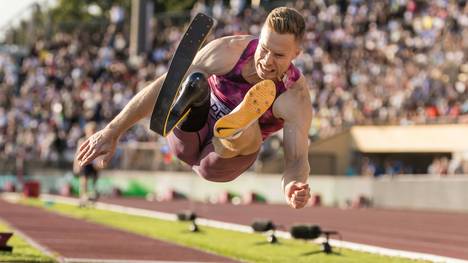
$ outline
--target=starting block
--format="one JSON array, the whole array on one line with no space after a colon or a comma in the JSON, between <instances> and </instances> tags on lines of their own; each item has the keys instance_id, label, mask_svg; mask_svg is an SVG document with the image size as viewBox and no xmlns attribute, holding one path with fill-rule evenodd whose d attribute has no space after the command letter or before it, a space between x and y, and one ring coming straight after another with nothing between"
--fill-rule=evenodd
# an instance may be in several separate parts
<instances>
[{"instance_id":1,"label":"starting block","mask_svg":"<svg viewBox=\"0 0 468 263\"><path fill-rule=\"evenodd\" d=\"M13 247L11 246L7 246L7 244L8 240L12 237L13 233L5 232L0 232L0 251L12 252L13 251Z\"/></svg>"}]
</instances>

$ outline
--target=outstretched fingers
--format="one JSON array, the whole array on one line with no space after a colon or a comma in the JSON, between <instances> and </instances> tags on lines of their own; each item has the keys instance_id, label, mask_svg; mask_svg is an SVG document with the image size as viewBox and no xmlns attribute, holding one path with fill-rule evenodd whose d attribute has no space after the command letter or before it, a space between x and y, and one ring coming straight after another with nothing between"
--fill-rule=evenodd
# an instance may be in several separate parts
<instances>
[{"instance_id":1,"label":"outstretched fingers","mask_svg":"<svg viewBox=\"0 0 468 263\"><path fill-rule=\"evenodd\" d=\"M78 161L81 162L86 154L87 154L90 148L90 146L88 140L87 140L80 146L79 151L77 158Z\"/></svg>"},{"instance_id":2,"label":"outstretched fingers","mask_svg":"<svg viewBox=\"0 0 468 263\"><path fill-rule=\"evenodd\" d=\"M85 155L82 162L81 161L81 166L88 164L98 157L102 155L108 154L109 152L109 150L105 149L99 149L100 147L99 148L95 148L88 152L88 155Z\"/></svg>"},{"instance_id":3,"label":"outstretched fingers","mask_svg":"<svg viewBox=\"0 0 468 263\"><path fill-rule=\"evenodd\" d=\"M86 140L80 145L79 150L80 152L84 150L83 149L88 146L90 141L89 140L88 138L87 140Z\"/></svg>"}]
</instances>

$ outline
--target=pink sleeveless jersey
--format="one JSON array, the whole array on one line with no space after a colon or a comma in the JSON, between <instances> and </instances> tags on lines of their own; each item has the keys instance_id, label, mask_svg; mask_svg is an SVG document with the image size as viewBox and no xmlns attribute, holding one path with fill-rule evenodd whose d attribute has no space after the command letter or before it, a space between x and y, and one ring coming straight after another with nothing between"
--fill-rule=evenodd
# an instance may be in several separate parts
<instances>
[{"instance_id":1,"label":"pink sleeveless jersey","mask_svg":"<svg viewBox=\"0 0 468 263\"><path fill-rule=\"evenodd\" d=\"M258 43L258 39L252 39L249 43L234 67L229 73L220 76L214 75L210 76L208 80L211 90L211 102L210 117L212 124L218 119L232 111L236 106L240 104L248 91L253 85L247 82L243 77L241 73L243 67L254 54ZM283 128L283 120L273 116L272 107L271 107L260 117L259 122L263 139L265 139L271 134ZM276 87L276 98L282 93L292 86L300 77L300 72L292 63L287 71L285 76L282 81L275 81Z\"/></svg>"}]
</instances>

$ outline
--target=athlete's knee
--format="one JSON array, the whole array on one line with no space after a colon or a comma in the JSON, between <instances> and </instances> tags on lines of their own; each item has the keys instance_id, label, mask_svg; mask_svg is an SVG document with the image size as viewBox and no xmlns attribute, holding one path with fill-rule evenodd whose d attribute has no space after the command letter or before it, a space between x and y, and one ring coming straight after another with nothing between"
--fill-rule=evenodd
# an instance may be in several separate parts
<instances>
[{"instance_id":1,"label":"athlete's knee","mask_svg":"<svg viewBox=\"0 0 468 263\"><path fill-rule=\"evenodd\" d=\"M203 163L203 162L194 170L198 173L197 174L204 178L206 180L214 182L228 182L233 180L237 178L242 172L237 171L233 170L229 171L225 169L221 169L220 167L212 166Z\"/></svg>"},{"instance_id":2,"label":"athlete's knee","mask_svg":"<svg viewBox=\"0 0 468 263\"><path fill-rule=\"evenodd\" d=\"M199 156L195 156L194 151L189 148L191 147L184 143L181 139L177 138L171 134L168 138L168 145L172 154L180 160L191 166L193 166L197 161Z\"/></svg>"},{"instance_id":3,"label":"athlete's knee","mask_svg":"<svg viewBox=\"0 0 468 263\"><path fill-rule=\"evenodd\" d=\"M191 166L195 165L198 159L198 156L194 156L193 154L188 152L189 151L184 150L184 146L178 146L180 147L175 147L171 150L175 157L176 157L180 160Z\"/></svg>"}]
</instances>

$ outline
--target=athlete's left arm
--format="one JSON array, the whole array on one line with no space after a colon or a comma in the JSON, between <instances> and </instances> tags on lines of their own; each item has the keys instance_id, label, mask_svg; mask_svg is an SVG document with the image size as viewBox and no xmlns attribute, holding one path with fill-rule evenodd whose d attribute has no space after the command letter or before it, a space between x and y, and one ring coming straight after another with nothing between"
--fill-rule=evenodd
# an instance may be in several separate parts
<instances>
[{"instance_id":1,"label":"athlete's left arm","mask_svg":"<svg viewBox=\"0 0 468 263\"><path fill-rule=\"evenodd\" d=\"M289 89L278 97L273 106L273 111L275 116L284 120L283 137L283 141L285 157L285 166L284 175L282 179L282 184L286 200L291 207L296 208L301 208L306 205L310 197L310 192L308 182L308 177L310 169L308 159L308 132L310 127L312 116L312 105L309 93L309 89L304 77L302 77Z\"/></svg>"}]
</instances>

